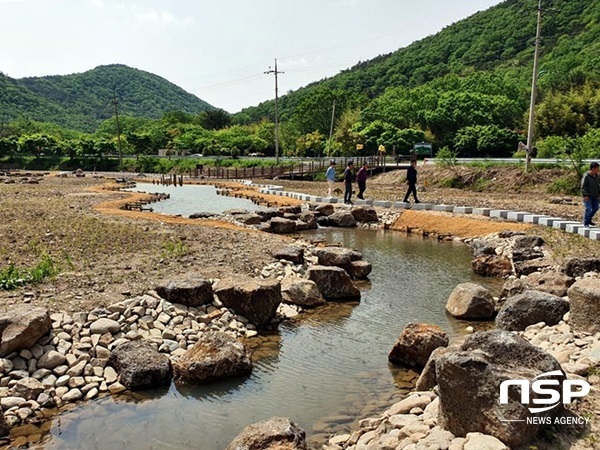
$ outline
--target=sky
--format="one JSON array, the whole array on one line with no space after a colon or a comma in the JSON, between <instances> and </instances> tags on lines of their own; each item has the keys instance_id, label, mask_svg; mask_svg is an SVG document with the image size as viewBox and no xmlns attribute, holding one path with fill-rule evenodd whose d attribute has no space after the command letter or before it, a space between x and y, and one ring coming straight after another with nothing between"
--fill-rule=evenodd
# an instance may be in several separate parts
<instances>
[{"instance_id":1,"label":"sky","mask_svg":"<svg viewBox=\"0 0 600 450\"><path fill-rule=\"evenodd\" d=\"M501 3L501 0L38 0L0 0L0 71L13 78L80 73L101 65L122 64L159 75L213 105L232 113L275 97L275 75L263 73L272 69L277 58L279 95L333 75L358 63L409 45L479 11Z\"/></svg>"}]
</instances>

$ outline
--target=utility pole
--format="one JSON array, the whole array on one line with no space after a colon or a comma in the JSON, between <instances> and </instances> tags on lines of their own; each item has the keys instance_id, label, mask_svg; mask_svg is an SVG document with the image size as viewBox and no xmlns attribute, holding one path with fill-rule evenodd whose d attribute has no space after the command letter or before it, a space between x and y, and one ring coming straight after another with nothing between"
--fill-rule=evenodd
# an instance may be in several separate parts
<instances>
[{"instance_id":1,"label":"utility pole","mask_svg":"<svg viewBox=\"0 0 600 450\"><path fill-rule=\"evenodd\" d=\"M335 99L333 100L332 111L332 115L331 120L329 137L328 148L328 155L329 157L331 155L331 151L332 139L334 123L335 113Z\"/></svg>"},{"instance_id":2,"label":"utility pole","mask_svg":"<svg viewBox=\"0 0 600 450\"><path fill-rule=\"evenodd\" d=\"M119 122L118 109L118 102L116 93L116 89L113 89L113 96L112 103L114 107L115 111L116 130L117 134L117 138L119 158L119 170L123 169L122 168L122 150L121 135Z\"/></svg>"},{"instance_id":3,"label":"utility pole","mask_svg":"<svg viewBox=\"0 0 600 450\"><path fill-rule=\"evenodd\" d=\"M278 71L277 66L277 59L275 59L274 68L264 72L265 74L269 74L273 73L275 78L275 145L276 163L279 163L279 125L278 102L278 74L282 74L286 72Z\"/></svg>"},{"instance_id":4,"label":"utility pole","mask_svg":"<svg viewBox=\"0 0 600 450\"><path fill-rule=\"evenodd\" d=\"M537 23L535 44L531 94L529 116L527 139L526 158L525 173L528 173L530 168L531 163L534 135L534 124L535 108L537 89L539 51L541 36L542 0L538 0L538 4Z\"/></svg>"}]
</instances>

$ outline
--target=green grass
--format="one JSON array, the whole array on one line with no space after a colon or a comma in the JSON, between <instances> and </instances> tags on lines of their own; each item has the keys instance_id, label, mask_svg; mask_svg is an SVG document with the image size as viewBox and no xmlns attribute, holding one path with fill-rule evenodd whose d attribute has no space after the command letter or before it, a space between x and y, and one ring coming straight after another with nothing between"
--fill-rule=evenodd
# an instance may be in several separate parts
<instances>
[{"instance_id":1,"label":"green grass","mask_svg":"<svg viewBox=\"0 0 600 450\"><path fill-rule=\"evenodd\" d=\"M59 266L48 254L43 254L41 260L37 265L30 269L17 267L11 263L0 271L0 289L5 290L10 290L29 284L37 284L41 282L45 279L56 275L61 271Z\"/></svg>"}]
</instances>

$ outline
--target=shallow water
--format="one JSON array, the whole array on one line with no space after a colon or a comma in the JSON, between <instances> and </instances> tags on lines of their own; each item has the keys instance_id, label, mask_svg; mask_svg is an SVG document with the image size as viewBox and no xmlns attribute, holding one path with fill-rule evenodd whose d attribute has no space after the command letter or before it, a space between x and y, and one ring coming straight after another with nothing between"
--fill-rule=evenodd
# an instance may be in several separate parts
<instances>
[{"instance_id":1,"label":"shallow water","mask_svg":"<svg viewBox=\"0 0 600 450\"><path fill-rule=\"evenodd\" d=\"M223 449L247 425L275 415L289 417L306 430L315 449L327 433L346 431L359 418L380 413L387 406L401 398L414 381L415 374L388 364L387 355L404 326L412 321L438 324L452 336L460 335L467 324L445 315L444 306L449 294L458 283L469 281L488 282L472 274L470 267L470 252L465 245L412 238L400 233L354 229L321 229L305 233L306 239L322 239L361 251L374 266L369 283L361 284L362 300L354 303L332 303L302 315L299 320L282 324L276 334L261 337L254 350L255 368L250 376L198 387L178 388L174 385L165 390L139 393L89 402L54 419L50 433L37 448L52 449L127 450L158 449Z\"/></svg>"},{"instance_id":2,"label":"shallow water","mask_svg":"<svg viewBox=\"0 0 600 450\"><path fill-rule=\"evenodd\" d=\"M260 207L249 200L226 196L218 195L215 187L208 185L197 185L169 186L157 185L150 183L137 183L135 188L126 190L137 192L156 193L161 193L170 194L171 198L151 204L154 212L168 214L179 214L186 217L194 213L203 212L218 214L230 209L242 208L253 211Z\"/></svg>"}]
</instances>

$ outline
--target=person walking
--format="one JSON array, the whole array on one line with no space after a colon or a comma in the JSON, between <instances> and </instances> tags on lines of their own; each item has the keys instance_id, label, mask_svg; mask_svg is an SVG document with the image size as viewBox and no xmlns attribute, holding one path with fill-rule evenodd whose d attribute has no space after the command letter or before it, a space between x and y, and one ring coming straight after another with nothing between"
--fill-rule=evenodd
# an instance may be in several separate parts
<instances>
[{"instance_id":1,"label":"person walking","mask_svg":"<svg viewBox=\"0 0 600 450\"><path fill-rule=\"evenodd\" d=\"M408 188L404 198L403 202L408 202L409 195L412 193L414 198L415 203L420 203L417 197L417 192L416 188L417 180L417 171L416 167L417 161L412 159L409 168L408 166L407 173L406 183L408 186Z\"/></svg>"},{"instance_id":2,"label":"person walking","mask_svg":"<svg viewBox=\"0 0 600 450\"><path fill-rule=\"evenodd\" d=\"M328 185L328 191L327 195L329 198L333 197L333 191L335 187L335 180L336 174L335 169L336 161L332 160L326 172L326 178Z\"/></svg>"},{"instance_id":3,"label":"person walking","mask_svg":"<svg viewBox=\"0 0 600 450\"><path fill-rule=\"evenodd\" d=\"M366 189L366 183L368 176L367 168L368 164L364 161L356 176L357 183L358 185L359 191L357 195L357 198L364 200L364 196L363 195Z\"/></svg>"},{"instance_id":4,"label":"person walking","mask_svg":"<svg viewBox=\"0 0 600 450\"><path fill-rule=\"evenodd\" d=\"M344 185L345 183L344 204L353 204L351 200L352 194L353 172L353 161L349 161L343 175Z\"/></svg>"},{"instance_id":5,"label":"person walking","mask_svg":"<svg viewBox=\"0 0 600 450\"><path fill-rule=\"evenodd\" d=\"M590 169L583 177L581 183L581 189L583 198L584 210L584 217L583 222L585 227L595 226L595 224L592 220L599 207L600 175L599 177L600 166L597 161L590 164Z\"/></svg>"}]
</instances>

